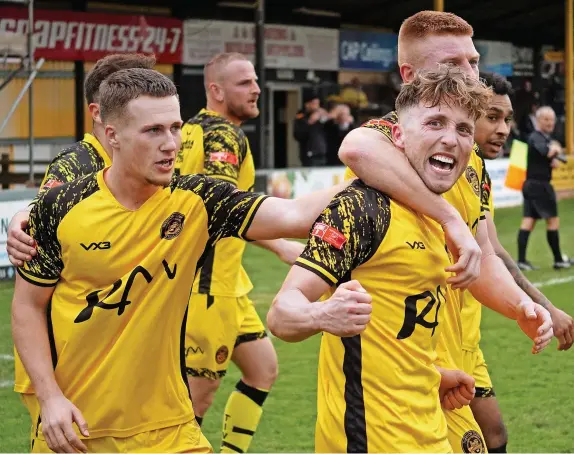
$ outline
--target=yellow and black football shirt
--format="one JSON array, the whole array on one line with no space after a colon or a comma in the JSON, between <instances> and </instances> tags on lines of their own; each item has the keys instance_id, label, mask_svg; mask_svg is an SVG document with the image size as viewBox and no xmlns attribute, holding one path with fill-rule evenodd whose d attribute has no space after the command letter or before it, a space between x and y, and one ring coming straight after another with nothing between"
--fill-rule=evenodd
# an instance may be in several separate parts
<instances>
[{"instance_id":1,"label":"yellow and black football shirt","mask_svg":"<svg viewBox=\"0 0 574 454\"><path fill-rule=\"evenodd\" d=\"M52 188L77 179L103 169L111 164L110 157L96 137L86 132L82 140L63 150L54 158L48 167L40 187L39 193L31 205L33 205L43 193ZM28 393L32 392L31 383L23 365L15 348L15 376L14 391L21 393Z\"/></svg>"},{"instance_id":2,"label":"yellow and black football shirt","mask_svg":"<svg viewBox=\"0 0 574 454\"><path fill-rule=\"evenodd\" d=\"M104 181L104 170L52 189L41 196L30 215L29 230L38 243L38 255L18 270L21 277L34 285L55 287L48 312L51 349L57 383L64 393L82 412L89 425L91 437L123 437L187 422L194 417L185 375L184 360L185 318L192 283L189 278L203 262L207 252L219 239L230 236L243 237L265 196L239 191L232 185L200 175L175 177L169 187L161 188L136 211L128 210L114 198Z\"/></svg>"},{"instance_id":3,"label":"yellow and black football shirt","mask_svg":"<svg viewBox=\"0 0 574 454\"><path fill-rule=\"evenodd\" d=\"M439 403L438 392L440 376L433 364L436 358L435 349L442 326L443 311L450 303L447 297L445 268L451 263L444 246L444 235L439 224L394 201L360 181L356 181L334 198L315 223L305 250L295 264L316 274L333 287L343 282L356 279L373 298L371 320L364 332L353 337L341 338L325 333L321 342L318 378L318 409L315 449L319 452L449 452L446 423Z\"/></svg>"},{"instance_id":4,"label":"yellow and black football shirt","mask_svg":"<svg viewBox=\"0 0 574 454\"><path fill-rule=\"evenodd\" d=\"M41 185L39 194L48 189L90 174L103 169L111 164L111 159L97 138L87 132L82 140L63 150L54 158L48 167Z\"/></svg>"},{"instance_id":5,"label":"yellow and black football shirt","mask_svg":"<svg viewBox=\"0 0 574 454\"><path fill-rule=\"evenodd\" d=\"M462 315L462 349L469 351L478 351L481 337L480 330L482 306L472 295L469 290L463 292ZM485 167L484 168L482 182L482 195L481 199L484 210L490 212L491 216L494 216L494 208L492 194L492 181Z\"/></svg>"},{"instance_id":6,"label":"yellow and black football shirt","mask_svg":"<svg viewBox=\"0 0 574 454\"><path fill-rule=\"evenodd\" d=\"M455 207L474 235L477 230L479 221L484 218L484 212L482 204L481 181L483 173L483 161L477 144L475 144L465 171L452 188L442 195L448 202ZM462 354L462 326L461 313L464 296L462 290L452 290L449 285L448 290L452 303L448 307L445 317L445 327L442 331L441 338L437 348L439 355L437 364L447 368L463 369ZM398 122L398 115L394 111L381 118L371 120L361 126L379 131L392 141L392 126ZM346 179L355 175L347 168Z\"/></svg>"},{"instance_id":7,"label":"yellow and black football shirt","mask_svg":"<svg viewBox=\"0 0 574 454\"><path fill-rule=\"evenodd\" d=\"M202 174L229 182L242 191L252 191L255 183L255 169L252 155L247 138L243 130L215 112L203 109L182 127L182 148L177 158L176 169L182 174ZM242 264L242 257L246 246L245 242L234 238L228 238L218 243L206 258L205 262L195 282L192 292L216 296L239 297L248 294L253 286Z\"/></svg>"}]
</instances>

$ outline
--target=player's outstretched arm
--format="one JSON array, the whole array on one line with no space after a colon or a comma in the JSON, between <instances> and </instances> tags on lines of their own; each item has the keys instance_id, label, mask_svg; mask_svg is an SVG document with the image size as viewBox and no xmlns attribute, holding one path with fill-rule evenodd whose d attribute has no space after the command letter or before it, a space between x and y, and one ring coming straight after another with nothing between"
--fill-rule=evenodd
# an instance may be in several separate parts
<instances>
[{"instance_id":1,"label":"player's outstretched arm","mask_svg":"<svg viewBox=\"0 0 574 454\"><path fill-rule=\"evenodd\" d=\"M264 240L282 238L307 238L310 230L314 222L335 195L347 187L352 181L348 181L332 187L303 196L293 200L270 197L263 201L246 233L246 237L252 240Z\"/></svg>"},{"instance_id":2,"label":"player's outstretched arm","mask_svg":"<svg viewBox=\"0 0 574 454\"><path fill-rule=\"evenodd\" d=\"M275 240L261 240L253 242L253 244L274 253L280 260L289 265L293 265L296 259L300 256L304 249L305 245L301 242L283 239L279 239Z\"/></svg>"},{"instance_id":3,"label":"player's outstretched arm","mask_svg":"<svg viewBox=\"0 0 574 454\"><path fill-rule=\"evenodd\" d=\"M466 288L478 276L480 268L480 250L468 227L456 209L443 198L429 190L405 157L384 134L374 129L362 127L350 132L343 141L339 151L339 158L365 183L389 195L394 199L430 217L442 225L451 249L457 258L457 263L449 270L457 274L457 279L452 285L456 288Z\"/></svg>"},{"instance_id":4,"label":"player's outstretched arm","mask_svg":"<svg viewBox=\"0 0 574 454\"><path fill-rule=\"evenodd\" d=\"M532 284L521 271L512 257L503 247L498 238L496 227L490 212L486 212L486 220L488 228L488 236L491 243L497 256L501 259L516 283L535 303L540 305L548 311L552 318L554 335L558 341L558 350L568 350L573 345L574 339L574 321L571 316L556 307L547 299L545 295Z\"/></svg>"},{"instance_id":5,"label":"player's outstretched arm","mask_svg":"<svg viewBox=\"0 0 574 454\"><path fill-rule=\"evenodd\" d=\"M74 405L65 398L55 379L47 327L47 307L55 287L46 287L34 285L24 280L21 276L17 274L12 305L12 332L15 346L34 387L41 408L42 430L48 445L54 452L88 452L85 446L79 439L73 429L72 425L74 420L84 436L89 436L87 425L80 412Z\"/></svg>"},{"instance_id":6,"label":"player's outstretched arm","mask_svg":"<svg viewBox=\"0 0 574 454\"><path fill-rule=\"evenodd\" d=\"M475 298L482 304L511 319L516 320L523 332L534 341L533 353L539 353L549 344L553 335L551 316L548 311L541 306L534 303L526 293L520 289L500 258L496 256L494 249L489 240L486 220L480 220L477 232L477 239L482 251L482 258L480 275L478 279L472 283L469 289Z\"/></svg>"},{"instance_id":7,"label":"player's outstretched arm","mask_svg":"<svg viewBox=\"0 0 574 454\"><path fill-rule=\"evenodd\" d=\"M364 291L358 281L351 281L340 285L332 297L322 303L310 304L318 299L329 289L329 285L322 279L312 272L298 266L294 266L289 273L280 291L275 298L267 317L268 328L275 336L287 342L300 342L320 332L325 332L342 337L354 336L362 332L370 321L371 305L371 296Z\"/></svg>"}]
</instances>

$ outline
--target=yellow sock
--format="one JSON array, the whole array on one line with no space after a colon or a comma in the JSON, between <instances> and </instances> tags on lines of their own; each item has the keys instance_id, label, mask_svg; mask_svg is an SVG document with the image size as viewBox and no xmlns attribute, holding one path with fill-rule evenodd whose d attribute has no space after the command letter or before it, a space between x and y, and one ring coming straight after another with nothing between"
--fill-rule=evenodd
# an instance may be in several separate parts
<instances>
[{"instance_id":1,"label":"yellow sock","mask_svg":"<svg viewBox=\"0 0 574 454\"><path fill-rule=\"evenodd\" d=\"M227 402L224 413L221 452L228 453L242 453L247 452L260 420L263 411L262 406L268 394L268 391L255 388L246 385L243 381L239 381L236 386L236 390L231 394Z\"/></svg>"}]
</instances>

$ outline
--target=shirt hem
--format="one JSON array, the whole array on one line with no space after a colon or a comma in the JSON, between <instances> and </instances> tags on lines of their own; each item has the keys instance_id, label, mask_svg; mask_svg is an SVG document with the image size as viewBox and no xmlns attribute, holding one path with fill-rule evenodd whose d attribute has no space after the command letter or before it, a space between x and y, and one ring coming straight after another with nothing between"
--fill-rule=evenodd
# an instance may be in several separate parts
<instances>
[{"instance_id":1,"label":"shirt hem","mask_svg":"<svg viewBox=\"0 0 574 454\"><path fill-rule=\"evenodd\" d=\"M154 431L185 424L191 422L195 417L194 413L190 412L184 416L151 423L142 424L142 425L127 429L95 429L89 428L90 436L88 437L84 437L80 435L80 439L90 439L107 437L120 438L127 438L135 436L142 433Z\"/></svg>"}]
</instances>

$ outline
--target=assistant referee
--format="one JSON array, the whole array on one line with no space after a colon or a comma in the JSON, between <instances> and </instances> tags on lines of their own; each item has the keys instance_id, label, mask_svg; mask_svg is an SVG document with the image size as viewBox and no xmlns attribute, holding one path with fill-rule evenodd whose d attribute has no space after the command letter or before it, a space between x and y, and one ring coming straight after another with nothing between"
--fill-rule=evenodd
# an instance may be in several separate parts
<instances>
[{"instance_id":1,"label":"assistant referee","mask_svg":"<svg viewBox=\"0 0 574 454\"><path fill-rule=\"evenodd\" d=\"M564 260L559 246L559 223L556 194L550 182L552 177L552 171L559 163L558 158L561 152L561 145L552 139L551 135L554 131L556 116L552 108L546 106L539 108L536 112L536 130L529 135L528 141L527 176L522 190L524 198L523 217L518 237L518 267L523 270L533 270L538 268L526 260L526 252L529 236L538 219L545 219L547 226L547 240L554 257L554 269L570 268L571 264L569 260Z\"/></svg>"}]
</instances>

